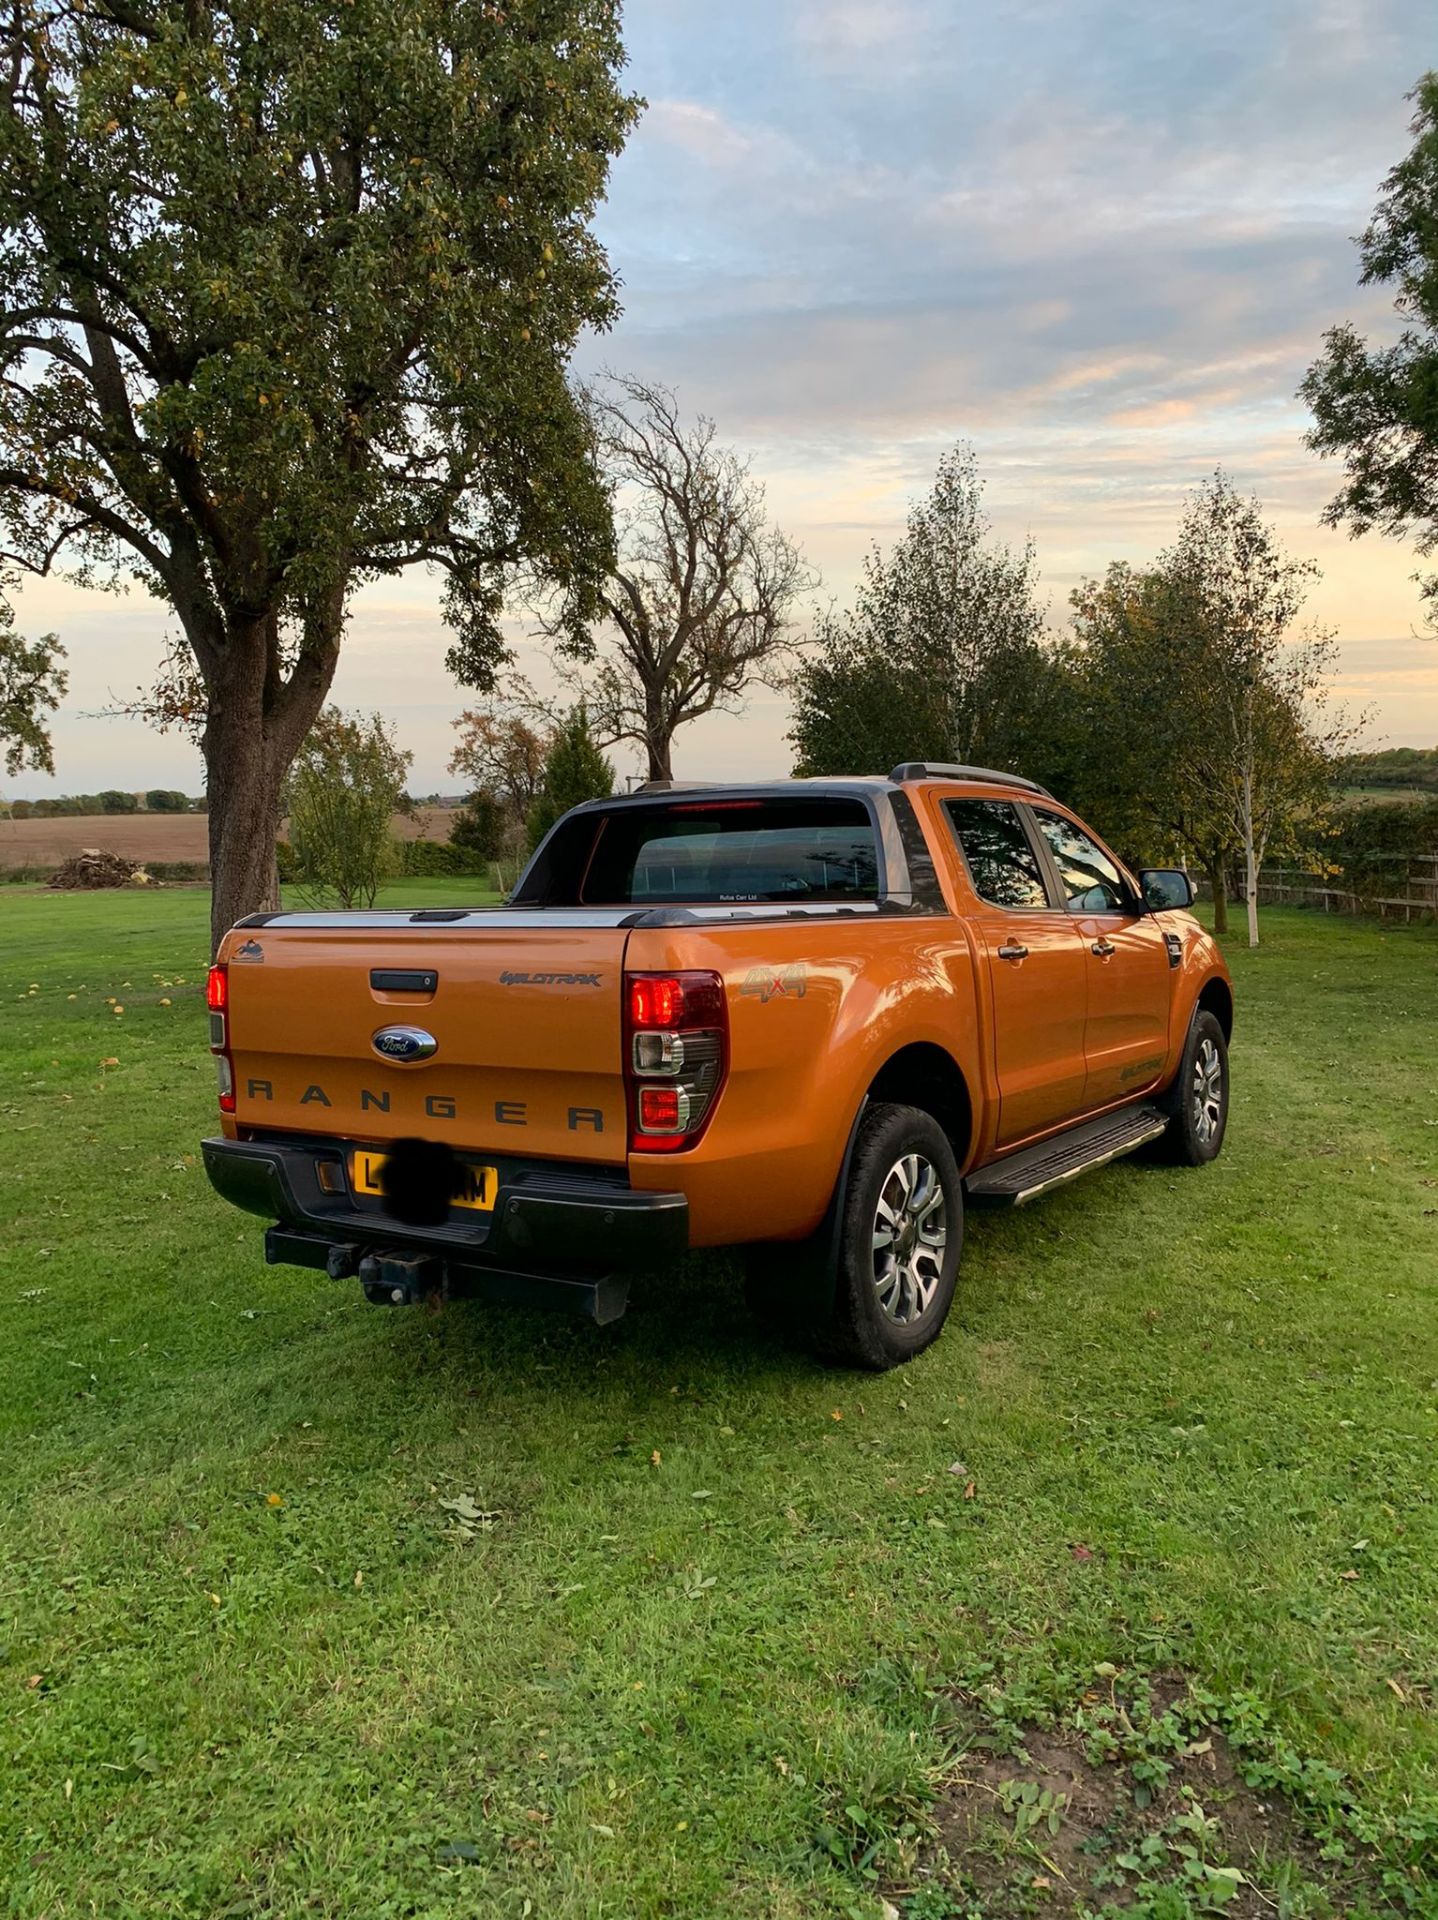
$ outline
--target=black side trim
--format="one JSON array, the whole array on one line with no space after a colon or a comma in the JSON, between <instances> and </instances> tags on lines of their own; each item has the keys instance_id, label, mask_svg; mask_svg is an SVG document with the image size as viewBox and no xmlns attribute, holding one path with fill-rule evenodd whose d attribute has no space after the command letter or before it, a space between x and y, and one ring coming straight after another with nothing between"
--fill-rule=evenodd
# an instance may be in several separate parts
<instances>
[{"instance_id":1,"label":"black side trim","mask_svg":"<svg viewBox=\"0 0 1438 1920\"><path fill-rule=\"evenodd\" d=\"M665 906L638 910L618 922L620 928L631 930L637 928L666 928L699 924L699 916L690 909L682 906Z\"/></svg>"},{"instance_id":2,"label":"black side trim","mask_svg":"<svg viewBox=\"0 0 1438 1920\"><path fill-rule=\"evenodd\" d=\"M927 912L947 912L933 858L909 796L902 792L896 792L888 798L907 865L913 906Z\"/></svg>"},{"instance_id":3,"label":"black side trim","mask_svg":"<svg viewBox=\"0 0 1438 1920\"><path fill-rule=\"evenodd\" d=\"M424 909L411 912L408 917L412 924L440 924L465 919L471 910L463 907L452 909Z\"/></svg>"},{"instance_id":4,"label":"black side trim","mask_svg":"<svg viewBox=\"0 0 1438 1920\"><path fill-rule=\"evenodd\" d=\"M277 913L257 913L235 922L235 926L239 928L248 928L265 927L282 916Z\"/></svg>"}]
</instances>

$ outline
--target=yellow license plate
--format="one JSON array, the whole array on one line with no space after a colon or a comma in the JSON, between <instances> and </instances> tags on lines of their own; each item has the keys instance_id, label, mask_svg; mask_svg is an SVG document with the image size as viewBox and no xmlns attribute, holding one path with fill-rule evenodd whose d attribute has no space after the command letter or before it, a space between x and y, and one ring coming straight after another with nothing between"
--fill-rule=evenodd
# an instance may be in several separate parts
<instances>
[{"instance_id":1,"label":"yellow license plate","mask_svg":"<svg viewBox=\"0 0 1438 1920\"><path fill-rule=\"evenodd\" d=\"M451 1204L475 1210L492 1211L495 1205L498 1182L497 1168L462 1164L457 1168L457 1182ZM378 1152L356 1151L352 1163L352 1180L355 1193L369 1196L384 1197L381 1175L387 1156Z\"/></svg>"}]
</instances>

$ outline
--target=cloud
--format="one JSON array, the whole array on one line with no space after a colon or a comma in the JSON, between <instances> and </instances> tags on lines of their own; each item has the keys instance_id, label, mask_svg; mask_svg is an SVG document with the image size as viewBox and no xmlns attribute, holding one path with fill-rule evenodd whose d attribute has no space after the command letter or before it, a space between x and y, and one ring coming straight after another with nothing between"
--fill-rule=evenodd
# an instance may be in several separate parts
<instances>
[{"instance_id":1,"label":"cloud","mask_svg":"<svg viewBox=\"0 0 1438 1920\"><path fill-rule=\"evenodd\" d=\"M611 335L584 343L581 371L611 365L666 379L754 457L775 513L801 540L833 593L847 593L870 541L891 539L945 446L973 439L996 523L1006 539L1034 537L1056 621L1072 584L1116 556L1142 561L1171 535L1186 490L1220 462L1262 499L1291 548L1317 556L1326 572L1311 609L1345 637L1343 681L1379 702L1395 739L1438 739L1438 652L1404 640L1419 618L1411 552L1375 538L1356 543L1317 524L1337 475L1306 452L1296 386L1326 327L1347 316L1378 333L1393 323L1383 292L1359 289L1353 240L1408 139L1405 93L1434 58L1426 18L1409 0L1251 0L1241 9L1192 0L787 0L627 0L630 81L652 103L615 168L599 228L623 283L624 317ZM47 584L24 595L25 623L62 628L77 687L56 730L62 786L136 785L122 770L182 751L114 723L79 721L100 688L144 680L159 652L164 610L144 600L102 601ZM418 577L361 595L335 693L346 705L387 707L415 754L418 787L447 786L448 716L464 699L445 679L435 583ZM705 721L680 744L685 770L710 776L785 766L783 704L763 695L746 721Z\"/></svg>"}]
</instances>

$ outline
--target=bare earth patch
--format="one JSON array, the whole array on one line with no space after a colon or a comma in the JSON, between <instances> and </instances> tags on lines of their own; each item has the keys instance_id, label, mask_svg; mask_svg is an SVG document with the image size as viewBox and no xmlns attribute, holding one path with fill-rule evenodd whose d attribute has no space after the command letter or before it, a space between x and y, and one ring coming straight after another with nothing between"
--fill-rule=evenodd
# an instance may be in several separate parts
<instances>
[{"instance_id":1,"label":"bare earth patch","mask_svg":"<svg viewBox=\"0 0 1438 1920\"><path fill-rule=\"evenodd\" d=\"M890 1897L918 1920L999 1920L1036 1915L1073 1920L1109 1909L1132 1910L1158 1920L1222 1913L1230 1920L1271 1920L1295 1886L1302 1886L1310 1902L1299 1910L1345 1912L1352 1876L1326 1862L1299 1828L1281 1795L1248 1787L1225 1738L1216 1728L1165 1743L1152 1738L1153 1729L1174 1727L1186 1692L1181 1679L1157 1679L1129 1752L1111 1753L1109 1740L1091 1727L1024 1728L1019 1752L997 1752L976 1713L974 1743L934 1807L939 1840L911 1883ZM1133 1730L1122 1702L1115 1702L1118 1721ZM1167 1744L1160 1765L1151 1756Z\"/></svg>"}]
</instances>

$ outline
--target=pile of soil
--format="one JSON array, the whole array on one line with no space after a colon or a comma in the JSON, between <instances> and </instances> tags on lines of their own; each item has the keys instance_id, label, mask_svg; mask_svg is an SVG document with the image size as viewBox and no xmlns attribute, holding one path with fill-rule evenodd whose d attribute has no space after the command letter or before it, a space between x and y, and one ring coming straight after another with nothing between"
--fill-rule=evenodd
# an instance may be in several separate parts
<instances>
[{"instance_id":1,"label":"pile of soil","mask_svg":"<svg viewBox=\"0 0 1438 1920\"><path fill-rule=\"evenodd\" d=\"M102 849L88 848L79 851L66 860L52 875L47 884L51 889L68 890L97 890L123 887L132 884L144 870L139 863Z\"/></svg>"}]
</instances>

